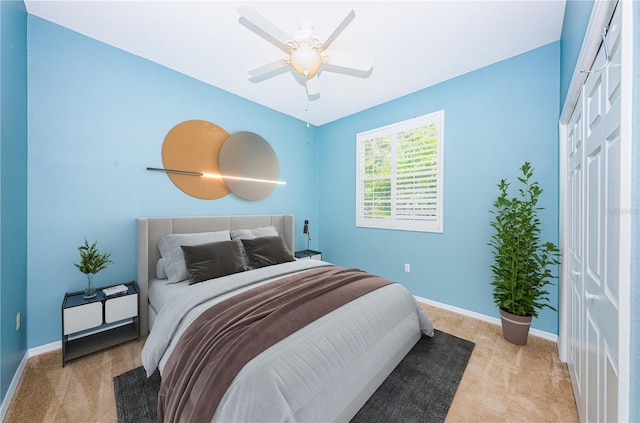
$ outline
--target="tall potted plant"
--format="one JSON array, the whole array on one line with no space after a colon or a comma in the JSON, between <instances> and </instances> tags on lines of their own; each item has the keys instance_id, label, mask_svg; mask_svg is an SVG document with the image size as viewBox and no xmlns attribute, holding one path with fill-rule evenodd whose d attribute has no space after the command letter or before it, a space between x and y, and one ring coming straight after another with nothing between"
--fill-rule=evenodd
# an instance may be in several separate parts
<instances>
[{"instance_id":1,"label":"tall potted plant","mask_svg":"<svg viewBox=\"0 0 640 423\"><path fill-rule=\"evenodd\" d=\"M503 178L498 185L500 194L493 204L494 219L490 224L495 230L488 243L491 247L494 261L491 267L493 275L493 299L500 310L504 339L518 345L526 344L532 318L538 316L538 311L544 308L557 310L549 304L549 294L546 288L556 276L552 273L552 266L559 264L559 249L554 243L541 241L540 237L541 231L538 211L543 210L537 203L542 190L538 182L532 181L533 171L530 162L525 162L520 169L523 175L517 178L521 185L516 195L510 196L509 191L510 184Z\"/></svg>"},{"instance_id":2,"label":"tall potted plant","mask_svg":"<svg viewBox=\"0 0 640 423\"><path fill-rule=\"evenodd\" d=\"M110 253L101 253L97 246L97 240L90 246L85 236L84 245L78 246L78 249L81 259L79 263L74 263L75 266L83 273L87 276L87 287L85 290L84 298L87 299L93 298L97 295L96 290L92 283L93 276L97 273L107 268L109 263L113 263L110 259Z\"/></svg>"}]
</instances>

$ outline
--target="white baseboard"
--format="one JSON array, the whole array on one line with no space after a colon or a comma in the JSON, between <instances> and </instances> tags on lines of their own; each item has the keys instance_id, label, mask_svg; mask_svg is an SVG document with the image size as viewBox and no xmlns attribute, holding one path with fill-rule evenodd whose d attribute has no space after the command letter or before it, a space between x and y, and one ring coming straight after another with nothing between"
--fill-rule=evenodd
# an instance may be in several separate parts
<instances>
[{"instance_id":1,"label":"white baseboard","mask_svg":"<svg viewBox=\"0 0 640 423\"><path fill-rule=\"evenodd\" d=\"M0 407L0 421L4 421L7 412L12 399L18 386L19 382L24 371L27 363L30 358L38 355L59 349L61 349L61 341L57 341L52 343L32 348L26 351L15 373L11 383L4 398Z\"/></svg>"},{"instance_id":2,"label":"white baseboard","mask_svg":"<svg viewBox=\"0 0 640 423\"><path fill-rule=\"evenodd\" d=\"M62 348L62 344L61 341L57 341L37 347L32 348L27 351L29 358L45 353L57 350Z\"/></svg>"},{"instance_id":3,"label":"white baseboard","mask_svg":"<svg viewBox=\"0 0 640 423\"><path fill-rule=\"evenodd\" d=\"M0 421L4 421L7 412L11 401L18 386L21 376L23 373L29 358L28 352L24 354L24 355L14 375L4 398L0 407Z\"/></svg>"},{"instance_id":4,"label":"white baseboard","mask_svg":"<svg viewBox=\"0 0 640 423\"><path fill-rule=\"evenodd\" d=\"M29 358L42 354L61 349L62 347L62 341L56 341L51 343L28 349L24 355L19 366L16 370L14 376L0 407L0 422L4 421L4 418L8 410L9 406ZM130 323L127 321L111 326L110 328L121 326ZM84 333L85 336L92 333L99 332L99 330L91 332Z\"/></svg>"},{"instance_id":5,"label":"white baseboard","mask_svg":"<svg viewBox=\"0 0 640 423\"><path fill-rule=\"evenodd\" d=\"M483 321L493 324L501 325L501 322L499 318L494 317L453 306L417 296L414 296L418 302L440 308ZM557 335L552 333L540 330L534 328L530 328L529 334L538 337L557 343L558 339Z\"/></svg>"}]
</instances>

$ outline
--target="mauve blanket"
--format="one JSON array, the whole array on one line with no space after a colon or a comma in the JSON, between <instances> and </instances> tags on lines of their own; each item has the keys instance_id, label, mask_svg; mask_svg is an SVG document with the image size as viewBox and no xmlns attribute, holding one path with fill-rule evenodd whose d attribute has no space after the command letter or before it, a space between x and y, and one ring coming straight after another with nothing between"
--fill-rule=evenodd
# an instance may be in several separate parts
<instances>
[{"instance_id":1,"label":"mauve blanket","mask_svg":"<svg viewBox=\"0 0 640 423\"><path fill-rule=\"evenodd\" d=\"M248 290L211 307L196 319L184 333L164 368L158 400L158 422L198 422L211 421L219 402L236 375L246 363L266 349L313 321L365 294L392 282L356 269L332 267L314 269Z\"/></svg>"}]
</instances>

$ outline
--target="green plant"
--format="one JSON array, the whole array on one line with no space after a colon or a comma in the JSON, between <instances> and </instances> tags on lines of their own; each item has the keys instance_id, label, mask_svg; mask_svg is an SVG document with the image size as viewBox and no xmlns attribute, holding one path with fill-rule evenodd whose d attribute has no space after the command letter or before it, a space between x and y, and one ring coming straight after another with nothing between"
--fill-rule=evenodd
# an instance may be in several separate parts
<instances>
[{"instance_id":1,"label":"green plant","mask_svg":"<svg viewBox=\"0 0 640 423\"><path fill-rule=\"evenodd\" d=\"M541 232L538 211L544 209L536 205L542 190L537 182L531 180L533 176L533 170L529 162L525 162L520 169L523 175L517 178L523 186L518 189L518 195L510 197L508 191L510 184L503 178L498 185L500 194L493 204L494 219L490 224L495 230L488 244L492 247L494 262L491 267L493 275L493 296L496 306L510 313L521 316L538 316L538 310L543 308L556 309L549 304L549 294L545 287L552 283L551 279L558 278L552 272L551 267L559 264L559 248L551 242L541 242L540 237Z\"/></svg>"},{"instance_id":2,"label":"green plant","mask_svg":"<svg viewBox=\"0 0 640 423\"><path fill-rule=\"evenodd\" d=\"M81 259L79 263L74 263L75 266L83 273L91 276L108 267L108 263L114 263L110 259L111 253L101 253L97 247L97 240L90 246L85 236L84 244L78 247Z\"/></svg>"}]
</instances>

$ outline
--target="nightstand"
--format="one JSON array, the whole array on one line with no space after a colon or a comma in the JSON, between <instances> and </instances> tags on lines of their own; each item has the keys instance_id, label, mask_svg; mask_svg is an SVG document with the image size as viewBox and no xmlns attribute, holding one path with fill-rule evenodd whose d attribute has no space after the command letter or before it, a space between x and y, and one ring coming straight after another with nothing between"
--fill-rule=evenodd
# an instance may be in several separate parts
<instances>
[{"instance_id":1,"label":"nightstand","mask_svg":"<svg viewBox=\"0 0 640 423\"><path fill-rule=\"evenodd\" d=\"M96 297L89 299L83 299L84 291L66 293L62 305L62 367L70 360L125 342L135 339L139 340L139 319L138 292L135 282L123 283L128 289L126 293L117 296L105 297L102 288L98 289Z\"/></svg>"},{"instance_id":2,"label":"nightstand","mask_svg":"<svg viewBox=\"0 0 640 423\"><path fill-rule=\"evenodd\" d=\"M296 251L295 254L294 253L295 257L296 258L300 260L305 259L309 259L322 260L322 253L319 251L307 249L308 250Z\"/></svg>"}]
</instances>

